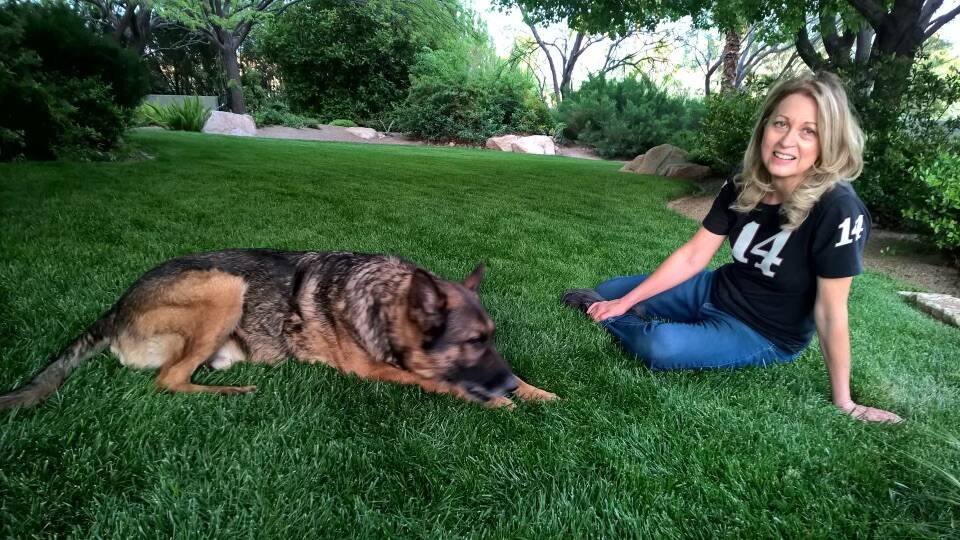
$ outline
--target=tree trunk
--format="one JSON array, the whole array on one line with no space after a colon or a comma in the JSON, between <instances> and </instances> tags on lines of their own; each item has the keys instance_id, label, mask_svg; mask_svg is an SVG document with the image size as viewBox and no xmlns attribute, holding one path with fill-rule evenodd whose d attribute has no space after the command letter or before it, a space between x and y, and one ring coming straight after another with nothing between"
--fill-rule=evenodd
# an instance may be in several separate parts
<instances>
[{"instance_id":1,"label":"tree trunk","mask_svg":"<svg viewBox=\"0 0 960 540\"><path fill-rule=\"evenodd\" d=\"M724 48L722 55L723 63L723 67L721 83L721 93L725 93L734 90L736 86L737 66L740 55L741 37L738 31L734 29L729 29L726 33L726 38Z\"/></svg>"},{"instance_id":2,"label":"tree trunk","mask_svg":"<svg viewBox=\"0 0 960 540\"><path fill-rule=\"evenodd\" d=\"M227 87L229 98L231 112L238 114L245 114L246 112L241 82L236 42L232 35L228 34L224 36L224 42L221 48L221 53L227 77Z\"/></svg>"}]
</instances>

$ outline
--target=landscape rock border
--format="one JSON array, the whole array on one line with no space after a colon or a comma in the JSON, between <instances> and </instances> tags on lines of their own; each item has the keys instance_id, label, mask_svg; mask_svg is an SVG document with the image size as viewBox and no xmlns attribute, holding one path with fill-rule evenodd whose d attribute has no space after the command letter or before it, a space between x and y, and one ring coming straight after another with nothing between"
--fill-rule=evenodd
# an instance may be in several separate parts
<instances>
[{"instance_id":1,"label":"landscape rock border","mask_svg":"<svg viewBox=\"0 0 960 540\"><path fill-rule=\"evenodd\" d=\"M925 293L909 291L899 291L900 295L923 311L929 314L935 318L956 327L960 327L960 299L946 294L929 293Z\"/></svg>"}]
</instances>

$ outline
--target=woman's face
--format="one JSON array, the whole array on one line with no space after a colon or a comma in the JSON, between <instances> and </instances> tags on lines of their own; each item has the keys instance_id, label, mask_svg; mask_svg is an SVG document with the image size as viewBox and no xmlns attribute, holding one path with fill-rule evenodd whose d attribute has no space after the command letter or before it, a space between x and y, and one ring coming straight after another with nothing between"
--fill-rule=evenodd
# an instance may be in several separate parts
<instances>
[{"instance_id":1,"label":"woman's face","mask_svg":"<svg viewBox=\"0 0 960 540\"><path fill-rule=\"evenodd\" d=\"M765 126L761 148L762 161L774 180L800 183L817 160L820 150L817 120L818 116L818 108L815 100L804 94L791 94L782 100L775 108Z\"/></svg>"}]
</instances>

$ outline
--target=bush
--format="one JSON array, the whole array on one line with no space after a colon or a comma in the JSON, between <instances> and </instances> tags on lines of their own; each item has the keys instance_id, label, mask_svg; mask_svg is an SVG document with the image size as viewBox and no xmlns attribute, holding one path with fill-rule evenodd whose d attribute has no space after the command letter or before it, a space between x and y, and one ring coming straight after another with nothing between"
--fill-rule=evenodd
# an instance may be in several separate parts
<instances>
[{"instance_id":1,"label":"bush","mask_svg":"<svg viewBox=\"0 0 960 540\"><path fill-rule=\"evenodd\" d=\"M297 128L312 127L321 122L316 119L298 114L292 112L282 97L278 96L267 101L257 110L251 113L257 126L279 125L283 126Z\"/></svg>"},{"instance_id":2,"label":"bush","mask_svg":"<svg viewBox=\"0 0 960 540\"><path fill-rule=\"evenodd\" d=\"M343 127L355 127L358 125L351 120L341 119L336 119L332 121L331 120L330 125L334 126Z\"/></svg>"},{"instance_id":3,"label":"bush","mask_svg":"<svg viewBox=\"0 0 960 540\"><path fill-rule=\"evenodd\" d=\"M757 88L752 91L744 91L730 92L708 96L705 101L706 111L696 132L691 150L691 160L710 166L717 175L727 177L741 165L747 147L764 98Z\"/></svg>"},{"instance_id":4,"label":"bush","mask_svg":"<svg viewBox=\"0 0 960 540\"><path fill-rule=\"evenodd\" d=\"M169 130L174 130L200 132L211 114L211 110L201 105L199 97L188 98L179 103L172 103L165 105L158 105L151 103L143 103L138 110L138 114L149 124L159 126Z\"/></svg>"},{"instance_id":5,"label":"bush","mask_svg":"<svg viewBox=\"0 0 960 540\"><path fill-rule=\"evenodd\" d=\"M453 40L460 22L457 17L458 4L451 0L428 0L417 2L393 0L306 0L261 29L258 35L262 55L276 65L282 77L288 104L294 109L323 119L350 118L365 120L391 108L405 98L410 84L410 68L423 48L441 48Z\"/></svg>"},{"instance_id":6,"label":"bush","mask_svg":"<svg viewBox=\"0 0 960 540\"><path fill-rule=\"evenodd\" d=\"M608 80L601 74L590 77L580 88L562 101L558 108L559 120L567 125L563 134L570 139L595 147L599 154L604 157L632 158L647 151L651 147L666 143L689 146L694 130L704 113L704 107L701 101L674 94L660 87L645 75L620 81Z\"/></svg>"},{"instance_id":7,"label":"bush","mask_svg":"<svg viewBox=\"0 0 960 540\"><path fill-rule=\"evenodd\" d=\"M408 96L395 115L400 129L430 141L459 141L480 143L493 136L509 132L541 134L553 132L554 122L539 95L536 83L532 75L516 66L498 58L489 44L481 40L465 41L447 50L423 52L412 70L412 83Z\"/></svg>"},{"instance_id":8,"label":"bush","mask_svg":"<svg viewBox=\"0 0 960 540\"><path fill-rule=\"evenodd\" d=\"M960 71L946 76L937 74L932 64L922 56L913 66L899 110L887 110L868 98L859 98L867 139L864 172L856 182L858 192L870 209L874 218L885 227L914 229L920 232L931 230L927 225L906 217L905 212L914 209L921 212L930 197L931 185L921 176L920 171L933 171L940 164L947 163L941 156L957 151L956 139L960 130L960 120L949 115L951 105L960 101Z\"/></svg>"},{"instance_id":9,"label":"bush","mask_svg":"<svg viewBox=\"0 0 960 540\"><path fill-rule=\"evenodd\" d=\"M49 159L67 155L95 157L115 148L137 104L148 89L148 74L136 56L108 39L94 34L87 29L82 18L62 4L6 3L0 6L0 138L0 161L18 158Z\"/></svg>"},{"instance_id":10,"label":"bush","mask_svg":"<svg viewBox=\"0 0 960 540\"><path fill-rule=\"evenodd\" d=\"M904 216L916 224L931 238L937 247L951 254L955 257L960 257L960 141L955 141L952 147L938 154L931 163L913 169L914 175L922 181L927 193L920 204L904 210Z\"/></svg>"}]
</instances>

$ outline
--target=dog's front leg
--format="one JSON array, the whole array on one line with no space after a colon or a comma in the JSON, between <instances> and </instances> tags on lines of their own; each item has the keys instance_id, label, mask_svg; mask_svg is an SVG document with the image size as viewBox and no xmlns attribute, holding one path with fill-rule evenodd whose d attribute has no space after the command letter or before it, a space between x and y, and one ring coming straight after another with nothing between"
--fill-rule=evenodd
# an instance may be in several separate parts
<instances>
[{"instance_id":1,"label":"dog's front leg","mask_svg":"<svg viewBox=\"0 0 960 540\"><path fill-rule=\"evenodd\" d=\"M458 386L425 378L410 372L388 364L378 364L365 373L357 373L362 377L371 379L419 386L426 391L434 393L444 393L453 395L463 400L473 402L477 401L464 390ZM508 397L497 397L482 403L485 407L495 408L504 407L513 408L514 404Z\"/></svg>"},{"instance_id":2,"label":"dog's front leg","mask_svg":"<svg viewBox=\"0 0 960 540\"><path fill-rule=\"evenodd\" d=\"M516 377L518 386L514 393L515 396L526 401L554 401L559 399L557 395L547 391L538 388L527 383L518 377Z\"/></svg>"}]
</instances>

